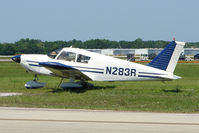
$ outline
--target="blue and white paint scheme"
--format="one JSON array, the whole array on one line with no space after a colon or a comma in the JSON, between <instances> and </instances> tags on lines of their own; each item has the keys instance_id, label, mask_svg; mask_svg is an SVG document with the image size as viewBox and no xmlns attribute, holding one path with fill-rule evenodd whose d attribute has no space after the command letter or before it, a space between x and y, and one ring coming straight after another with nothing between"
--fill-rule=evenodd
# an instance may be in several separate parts
<instances>
[{"instance_id":1,"label":"blue and white paint scheme","mask_svg":"<svg viewBox=\"0 0 199 133\"><path fill-rule=\"evenodd\" d=\"M47 55L35 54L27 54L19 55L12 57L13 60L19 63L28 71L30 71L36 74L41 74L60 77L63 78L69 78L72 84L75 85L74 80L80 80L80 86L84 86L88 80L99 81L124 81L147 80L170 80L179 79L180 77L173 74L178 60L181 53L186 42L173 41L168 44L164 50L147 65L143 65L119 59L104 55L77 48L71 48L73 47L60 49L58 51L54 51Z\"/></svg>"}]
</instances>

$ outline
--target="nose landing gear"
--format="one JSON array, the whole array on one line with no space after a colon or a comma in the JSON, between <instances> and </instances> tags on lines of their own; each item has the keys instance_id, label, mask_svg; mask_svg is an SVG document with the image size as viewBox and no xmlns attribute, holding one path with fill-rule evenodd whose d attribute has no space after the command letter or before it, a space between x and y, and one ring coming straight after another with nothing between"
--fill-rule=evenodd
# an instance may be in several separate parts
<instances>
[{"instance_id":1,"label":"nose landing gear","mask_svg":"<svg viewBox=\"0 0 199 133\"><path fill-rule=\"evenodd\" d=\"M38 82L37 82L39 79L36 73L35 76L33 80L31 80L24 85L27 89L33 89L40 88L44 87L46 83Z\"/></svg>"}]
</instances>

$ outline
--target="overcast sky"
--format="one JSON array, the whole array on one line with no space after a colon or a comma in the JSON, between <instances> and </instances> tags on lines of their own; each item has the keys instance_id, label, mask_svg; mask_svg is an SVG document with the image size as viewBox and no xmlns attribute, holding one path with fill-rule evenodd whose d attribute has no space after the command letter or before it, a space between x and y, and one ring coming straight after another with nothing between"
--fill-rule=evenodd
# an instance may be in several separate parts
<instances>
[{"instance_id":1,"label":"overcast sky","mask_svg":"<svg viewBox=\"0 0 199 133\"><path fill-rule=\"evenodd\" d=\"M0 0L0 42L15 42L22 38L40 39L44 41L69 40L75 39L80 40L98 39L121 40L131 41L141 37L144 40L163 40L170 41L174 37L178 40L182 41L195 42L199 41L199 0Z\"/></svg>"}]
</instances>

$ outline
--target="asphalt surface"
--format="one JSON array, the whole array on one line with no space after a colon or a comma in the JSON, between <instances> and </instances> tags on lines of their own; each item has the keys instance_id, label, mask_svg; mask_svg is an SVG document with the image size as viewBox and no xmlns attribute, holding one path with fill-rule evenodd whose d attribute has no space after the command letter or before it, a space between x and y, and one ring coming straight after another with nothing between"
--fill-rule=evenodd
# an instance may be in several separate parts
<instances>
[{"instance_id":1,"label":"asphalt surface","mask_svg":"<svg viewBox=\"0 0 199 133\"><path fill-rule=\"evenodd\" d=\"M0 62L9 62L13 60L10 59L0 59Z\"/></svg>"},{"instance_id":2,"label":"asphalt surface","mask_svg":"<svg viewBox=\"0 0 199 133\"><path fill-rule=\"evenodd\" d=\"M65 132L74 133L133 133L131 132L140 133L180 133L199 133L199 114L189 114L167 113L155 113L133 112L128 112L106 111L76 110L54 109L46 109L24 108L14 108L0 107L0 133L47 133L67 133Z\"/></svg>"}]
</instances>

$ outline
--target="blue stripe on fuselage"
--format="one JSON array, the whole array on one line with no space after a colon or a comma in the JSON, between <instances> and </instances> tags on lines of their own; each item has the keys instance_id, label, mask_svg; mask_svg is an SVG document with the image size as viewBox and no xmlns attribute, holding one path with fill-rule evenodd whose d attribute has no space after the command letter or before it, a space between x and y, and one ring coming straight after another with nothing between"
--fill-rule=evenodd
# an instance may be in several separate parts
<instances>
[{"instance_id":1,"label":"blue stripe on fuselage","mask_svg":"<svg viewBox=\"0 0 199 133\"><path fill-rule=\"evenodd\" d=\"M138 77L147 78L161 78L157 76L153 76L143 75L138 75Z\"/></svg>"}]
</instances>

